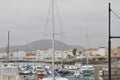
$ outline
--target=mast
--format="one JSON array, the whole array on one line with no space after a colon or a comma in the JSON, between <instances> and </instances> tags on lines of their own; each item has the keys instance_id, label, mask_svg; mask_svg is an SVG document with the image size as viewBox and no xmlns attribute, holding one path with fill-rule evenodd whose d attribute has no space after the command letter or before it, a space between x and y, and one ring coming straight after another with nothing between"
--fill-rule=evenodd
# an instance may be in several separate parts
<instances>
[{"instance_id":1,"label":"mast","mask_svg":"<svg viewBox=\"0 0 120 80\"><path fill-rule=\"evenodd\" d=\"M8 39L7 50L7 62L9 62L9 42L10 38L9 40L10 32L8 30Z\"/></svg>"},{"instance_id":2,"label":"mast","mask_svg":"<svg viewBox=\"0 0 120 80\"><path fill-rule=\"evenodd\" d=\"M87 60L86 64L88 65L89 64L88 60L88 56L89 52L87 52L86 57L86 62Z\"/></svg>"},{"instance_id":3,"label":"mast","mask_svg":"<svg viewBox=\"0 0 120 80\"><path fill-rule=\"evenodd\" d=\"M55 55L54 48L55 42L54 29L54 0L52 0L52 20L53 18L52 27L52 33L53 31L52 36L52 47L53 51L52 56L52 69L53 67L52 71L53 75L52 73L53 79L54 80L55 80L55 72L54 74L55 70L54 71L55 67Z\"/></svg>"}]
</instances>

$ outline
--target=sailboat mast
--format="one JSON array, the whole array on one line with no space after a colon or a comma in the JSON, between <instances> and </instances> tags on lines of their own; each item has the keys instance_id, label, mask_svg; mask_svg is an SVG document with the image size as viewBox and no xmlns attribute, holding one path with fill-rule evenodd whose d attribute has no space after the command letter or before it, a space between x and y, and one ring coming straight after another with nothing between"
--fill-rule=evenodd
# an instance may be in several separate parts
<instances>
[{"instance_id":1,"label":"sailboat mast","mask_svg":"<svg viewBox=\"0 0 120 80\"><path fill-rule=\"evenodd\" d=\"M7 62L9 62L9 42L10 38L9 40L10 32L8 30L8 39L7 50Z\"/></svg>"},{"instance_id":2,"label":"sailboat mast","mask_svg":"<svg viewBox=\"0 0 120 80\"><path fill-rule=\"evenodd\" d=\"M53 80L55 80L55 72L54 74L55 70L55 54L54 50L55 46L54 47L55 42L54 29L54 0L52 0L52 20L53 18L52 27L52 33L53 31L52 36L52 47L53 51L52 56L52 69L53 67L52 74L53 72L52 76L53 74Z\"/></svg>"},{"instance_id":3,"label":"sailboat mast","mask_svg":"<svg viewBox=\"0 0 120 80\"><path fill-rule=\"evenodd\" d=\"M86 64L88 65L89 61L88 63L89 59L88 61L88 56L89 52L87 52L86 57L86 62L87 60Z\"/></svg>"}]
</instances>

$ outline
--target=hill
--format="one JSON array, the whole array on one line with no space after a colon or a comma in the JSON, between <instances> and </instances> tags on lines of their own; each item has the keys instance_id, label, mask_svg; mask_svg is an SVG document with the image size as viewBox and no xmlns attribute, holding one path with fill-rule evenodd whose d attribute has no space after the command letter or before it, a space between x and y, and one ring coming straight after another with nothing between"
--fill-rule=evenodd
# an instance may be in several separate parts
<instances>
[{"instance_id":1,"label":"hill","mask_svg":"<svg viewBox=\"0 0 120 80\"><path fill-rule=\"evenodd\" d=\"M20 45L22 46L18 45L20 46L15 45L17 46L10 46L10 51L22 51L20 50L25 51L35 51L39 49L40 50L46 50L50 48L52 48L52 40L38 40L34 41L30 43L25 45ZM78 49L82 49L84 48L78 45L68 45L64 43L57 40L55 40L55 50L65 50L69 49L67 50L77 48ZM3 52L7 50L7 48L3 47L5 48L0 48L0 51Z\"/></svg>"}]
</instances>

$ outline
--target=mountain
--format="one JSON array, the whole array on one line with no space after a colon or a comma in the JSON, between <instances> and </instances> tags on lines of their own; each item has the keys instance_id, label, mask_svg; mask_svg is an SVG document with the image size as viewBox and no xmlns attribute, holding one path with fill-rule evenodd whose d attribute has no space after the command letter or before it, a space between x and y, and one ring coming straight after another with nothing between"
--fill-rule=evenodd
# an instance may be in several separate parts
<instances>
[{"instance_id":1,"label":"mountain","mask_svg":"<svg viewBox=\"0 0 120 80\"><path fill-rule=\"evenodd\" d=\"M40 50L48 50L46 49L52 48L52 40L38 40L34 41L28 44L19 46L10 46L10 51L22 51L20 50L25 51L34 51L39 49ZM79 49L85 49L83 47L76 45L68 45L64 43L57 40L55 40L55 50L65 50L69 49L67 50L76 48ZM4 48L0 48L0 52L3 52L7 50L5 47Z\"/></svg>"}]
</instances>

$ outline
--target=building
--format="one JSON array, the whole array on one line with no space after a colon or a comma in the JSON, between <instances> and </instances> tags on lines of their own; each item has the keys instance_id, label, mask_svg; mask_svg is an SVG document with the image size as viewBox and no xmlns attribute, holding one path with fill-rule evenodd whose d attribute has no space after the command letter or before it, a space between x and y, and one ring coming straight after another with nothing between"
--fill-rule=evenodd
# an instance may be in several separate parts
<instances>
[{"instance_id":1,"label":"building","mask_svg":"<svg viewBox=\"0 0 120 80\"><path fill-rule=\"evenodd\" d=\"M5 51L4 53L0 53L0 59L5 59L7 57L7 53Z\"/></svg>"},{"instance_id":2,"label":"building","mask_svg":"<svg viewBox=\"0 0 120 80\"><path fill-rule=\"evenodd\" d=\"M46 51L42 50L38 50L34 53L36 53L36 60L44 60L45 59L47 55L46 56Z\"/></svg>"},{"instance_id":3,"label":"building","mask_svg":"<svg viewBox=\"0 0 120 80\"><path fill-rule=\"evenodd\" d=\"M102 56L106 56L106 48L105 47L101 47L97 49L97 51L98 55Z\"/></svg>"},{"instance_id":4,"label":"building","mask_svg":"<svg viewBox=\"0 0 120 80\"><path fill-rule=\"evenodd\" d=\"M26 55L26 59L29 60L35 60L36 58L36 54L32 52L27 52Z\"/></svg>"}]
</instances>

